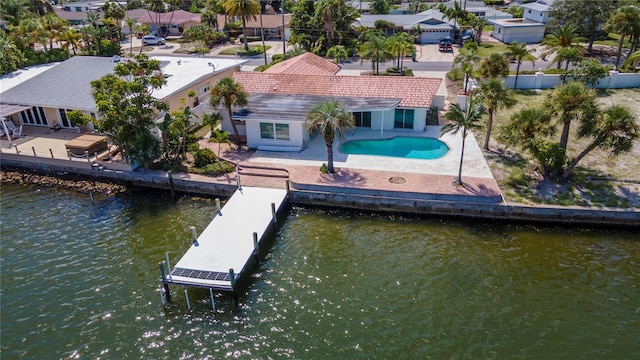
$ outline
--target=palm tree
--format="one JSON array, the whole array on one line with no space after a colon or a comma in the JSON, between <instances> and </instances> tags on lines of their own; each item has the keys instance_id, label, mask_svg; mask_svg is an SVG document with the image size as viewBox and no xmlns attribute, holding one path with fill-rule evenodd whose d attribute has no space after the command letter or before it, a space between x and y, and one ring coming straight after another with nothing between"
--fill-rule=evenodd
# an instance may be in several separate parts
<instances>
[{"instance_id":1,"label":"palm tree","mask_svg":"<svg viewBox=\"0 0 640 360\"><path fill-rule=\"evenodd\" d=\"M317 130L323 135L327 149L327 158L328 162L327 167L329 173L335 173L333 162L333 143L337 134L340 140L343 135L343 131L353 128L354 124L353 116L349 113L336 101L331 100L319 104L312 109L307 116L306 121L306 126L310 135Z\"/></svg>"},{"instance_id":2,"label":"palm tree","mask_svg":"<svg viewBox=\"0 0 640 360\"><path fill-rule=\"evenodd\" d=\"M326 56L329 58L333 58L336 64L338 64L342 61L346 61L348 58L348 53L346 49L342 46L333 46L327 50Z\"/></svg>"},{"instance_id":3,"label":"palm tree","mask_svg":"<svg viewBox=\"0 0 640 360\"><path fill-rule=\"evenodd\" d=\"M516 70L516 75L514 85L514 89L517 89L517 82L519 74L520 67L523 61L531 61L534 67L535 65L535 56L532 55L532 50L527 49L526 43L521 43L514 41L508 45L507 51L507 55L515 60L517 65Z\"/></svg>"},{"instance_id":4,"label":"palm tree","mask_svg":"<svg viewBox=\"0 0 640 360\"><path fill-rule=\"evenodd\" d=\"M112 19L118 31L118 39L122 38L121 20L125 19L126 15L124 8L118 3L114 2L107 2L103 7L105 18Z\"/></svg>"},{"instance_id":5,"label":"palm tree","mask_svg":"<svg viewBox=\"0 0 640 360\"><path fill-rule=\"evenodd\" d=\"M32 12L36 14L41 16L47 14L45 13L50 13L54 12L53 7L49 1L45 0L29 0L29 5Z\"/></svg>"},{"instance_id":6,"label":"palm tree","mask_svg":"<svg viewBox=\"0 0 640 360\"><path fill-rule=\"evenodd\" d=\"M461 153L458 176L455 181L459 185L463 184L461 176L466 138L470 130L481 128L478 122L481 118L484 110L481 102L477 101L471 94L468 98L467 108L463 111L458 103L453 104L449 111L445 114L445 118L450 122L441 128L441 135L448 133L450 133L454 135L461 131L462 137L462 142Z\"/></svg>"},{"instance_id":7,"label":"palm tree","mask_svg":"<svg viewBox=\"0 0 640 360\"><path fill-rule=\"evenodd\" d=\"M584 48L576 47L566 47L564 48L560 48L556 53L556 55L552 61L549 65L550 66L557 61L558 67L564 60L565 64L565 72L568 71L569 64L575 64L579 62L583 57L585 50Z\"/></svg>"},{"instance_id":8,"label":"palm tree","mask_svg":"<svg viewBox=\"0 0 640 360\"><path fill-rule=\"evenodd\" d=\"M25 15L26 10L24 5L24 1L18 0L5 0L1 2L0 11L0 18L8 22L10 26L17 26L21 20Z\"/></svg>"},{"instance_id":9,"label":"palm tree","mask_svg":"<svg viewBox=\"0 0 640 360\"><path fill-rule=\"evenodd\" d=\"M23 63L26 59L20 50L12 40L8 36L4 31L0 31L0 66L1 70L0 74L4 75L13 71L17 70Z\"/></svg>"},{"instance_id":10,"label":"palm tree","mask_svg":"<svg viewBox=\"0 0 640 360\"><path fill-rule=\"evenodd\" d=\"M571 82L555 88L553 92L547 94L545 101L545 107L550 110L555 114L560 114L559 121L563 124L563 128L559 146L566 151L567 147L570 125L573 120L580 120L581 122L592 121L592 117L596 116L598 112L597 99L595 92L584 84L579 82Z\"/></svg>"},{"instance_id":11,"label":"palm tree","mask_svg":"<svg viewBox=\"0 0 640 360\"><path fill-rule=\"evenodd\" d=\"M67 30L60 35L59 39L65 43L61 46L68 51L68 48L71 47L73 52L73 56L77 54L77 48L79 44L81 37L80 33L74 30Z\"/></svg>"},{"instance_id":12,"label":"palm tree","mask_svg":"<svg viewBox=\"0 0 640 360\"><path fill-rule=\"evenodd\" d=\"M320 19L323 24L327 39L328 47L333 47L334 37L335 22L338 14L340 5L341 5L340 0L321 0L318 4L316 8Z\"/></svg>"},{"instance_id":13,"label":"palm tree","mask_svg":"<svg viewBox=\"0 0 640 360\"><path fill-rule=\"evenodd\" d=\"M638 62L640 62L640 50L637 51L629 55L624 64L624 66L626 66L634 70L636 69Z\"/></svg>"},{"instance_id":14,"label":"palm tree","mask_svg":"<svg viewBox=\"0 0 640 360\"><path fill-rule=\"evenodd\" d=\"M87 18L86 19L88 23L90 23L93 28L97 28L98 27L98 23L100 20L100 15L98 12L90 11L86 13Z\"/></svg>"},{"instance_id":15,"label":"palm tree","mask_svg":"<svg viewBox=\"0 0 640 360\"><path fill-rule=\"evenodd\" d=\"M212 135L216 126L222 119L221 115L217 112L213 112L215 113L207 113L202 115L202 121L203 125L211 127L210 128Z\"/></svg>"},{"instance_id":16,"label":"palm tree","mask_svg":"<svg viewBox=\"0 0 640 360\"><path fill-rule=\"evenodd\" d=\"M469 79L473 74L474 69L480 60L480 58L474 50L468 49L463 48L453 62L453 66L460 65L465 77L464 82L464 92L467 93L468 91L468 85Z\"/></svg>"},{"instance_id":17,"label":"palm tree","mask_svg":"<svg viewBox=\"0 0 640 360\"><path fill-rule=\"evenodd\" d=\"M629 109L623 106L617 105L612 105L603 111L602 115L590 118L591 121L586 121L582 123L578 131L578 137L589 137L593 139L589 145L569 163L563 174L564 178L568 178L579 161L593 149L598 148L609 151L612 157L621 153L630 151L633 146L634 140L639 137L640 128L635 122L635 117Z\"/></svg>"},{"instance_id":18,"label":"palm tree","mask_svg":"<svg viewBox=\"0 0 640 360\"><path fill-rule=\"evenodd\" d=\"M503 108L509 108L516 104L516 101L511 90L507 89L502 81L496 78L491 78L480 83L479 90L480 95L482 98L484 106L488 114L488 121L486 127L485 141L483 147L487 151L489 148L489 143L492 129L493 117L496 110Z\"/></svg>"},{"instance_id":19,"label":"palm tree","mask_svg":"<svg viewBox=\"0 0 640 360\"><path fill-rule=\"evenodd\" d=\"M211 135L209 141L210 142L218 143L218 147L217 156L218 160L220 161L220 157L221 147L222 144L231 144L231 141L229 139L229 132L216 129L211 133ZM220 162L220 167L222 167L222 163Z\"/></svg>"},{"instance_id":20,"label":"palm tree","mask_svg":"<svg viewBox=\"0 0 640 360\"><path fill-rule=\"evenodd\" d=\"M232 106L243 107L247 105L248 101L248 95L245 91L242 85L234 81L234 79L230 77L225 77L218 81L215 86L211 90L210 104L213 106L223 105L227 109L229 120L232 126L238 149L240 149L241 141L239 132L233 119Z\"/></svg>"},{"instance_id":21,"label":"palm tree","mask_svg":"<svg viewBox=\"0 0 640 360\"><path fill-rule=\"evenodd\" d=\"M508 76L509 72L509 62L507 58L501 53L494 53L491 54L480 62L479 71L482 76L491 78L504 77Z\"/></svg>"},{"instance_id":22,"label":"palm tree","mask_svg":"<svg viewBox=\"0 0 640 360\"><path fill-rule=\"evenodd\" d=\"M235 16L240 18L242 22L244 47L245 51L249 50L247 38L247 34L246 21L249 19L257 20L257 15L261 13L261 7L260 3L256 0L226 0L224 3L225 13L230 16Z\"/></svg>"},{"instance_id":23,"label":"palm tree","mask_svg":"<svg viewBox=\"0 0 640 360\"><path fill-rule=\"evenodd\" d=\"M484 27L488 25L489 24L487 19L483 17L479 18L476 18L476 19L473 24L474 29L475 33L475 40L477 44L481 44L481 38L483 33Z\"/></svg>"},{"instance_id":24,"label":"palm tree","mask_svg":"<svg viewBox=\"0 0 640 360\"><path fill-rule=\"evenodd\" d=\"M605 30L618 33L620 37L616 59L615 67L618 68L620 60L624 39L628 35L640 36L640 10L637 6L629 5L630 6L625 6L619 9L610 16L605 25Z\"/></svg>"},{"instance_id":25,"label":"palm tree","mask_svg":"<svg viewBox=\"0 0 640 360\"><path fill-rule=\"evenodd\" d=\"M370 60L372 64L372 69L375 75L379 75L379 63L388 60L389 54L386 50L385 39L380 31L368 31L362 36L367 40L361 44L359 48L359 54L361 57L361 64L366 59Z\"/></svg>"},{"instance_id":26,"label":"palm tree","mask_svg":"<svg viewBox=\"0 0 640 360\"><path fill-rule=\"evenodd\" d=\"M557 27L553 32L545 37L542 42L544 51L541 54L541 58L543 59L562 48L573 47L577 47L584 50L584 46L580 45L578 41L585 40L577 35L577 28L573 25L568 23ZM561 64L558 62L557 68L560 69Z\"/></svg>"},{"instance_id":27,"label":"palm tree","mask_svg":"<svg viewBox=\"0 0 640 360\"><path fill-rule=\"evenodd\" d=\"M403 64L404 56L409 52L413 51L413 40L409 34L404 32L400 32L391 37L386 40L387 44L387 48L389 53L397 57L397 68L400 74L403 75Z\"/></svg>"},{"instance_id":28,"label":"palm tree","mask_svg":"<svg viewBox=\"0 0 640 360\"><path fill-rule=\"evenodd\" d=\"M469 13L467 10L461 7L459 1L454 1L454 8L448 7L442 4L439 5L438 10L444 14L446 18L450 19L454 19L454 31L458 32L457 31L458 23L459 23L458 19L463 19L467 17ZM455 35L453 40L456 40Z\"/></svg>"},{"instance_id":29,"label":"palm tree","mask_svg":"<svg viewBox=\"0 0 640 360\"><path fill-rule=\"evenodd\" d=\"M135 25L137 24L136 20L128 17L125 20L126 25L130 33L130 52L129 56L132 56L132 52L133 38L134 34L136 31L137 26Z\"/></svg>"}]
</instances>

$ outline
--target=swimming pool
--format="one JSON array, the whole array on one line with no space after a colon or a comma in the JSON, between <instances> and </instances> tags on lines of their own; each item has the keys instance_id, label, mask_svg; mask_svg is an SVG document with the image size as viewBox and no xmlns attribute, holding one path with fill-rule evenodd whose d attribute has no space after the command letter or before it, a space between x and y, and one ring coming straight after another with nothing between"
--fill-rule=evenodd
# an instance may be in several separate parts
<instances>
[{"instance_id":1,"label":"swimming pool","mask_svg":"<svg viewBox=\"0 0 640 360\"><path fill-rule=\"evenodd\" d=\"M437 159L445 155L450 149L445 143L437 139L431 138L403 137L395 137L390 139L376 139L354 140L348 141L342 144L339 149L341 153L350 154L382 156L419 159Z\"/></svg>"}]
</instances>

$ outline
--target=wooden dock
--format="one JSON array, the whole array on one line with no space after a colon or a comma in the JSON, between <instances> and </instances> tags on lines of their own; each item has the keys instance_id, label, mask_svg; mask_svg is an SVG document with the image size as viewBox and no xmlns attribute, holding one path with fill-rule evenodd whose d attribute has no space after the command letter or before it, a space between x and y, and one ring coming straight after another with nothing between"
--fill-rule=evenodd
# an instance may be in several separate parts
<instances>
[{"instance_id":1,"label":"wooden dock","mask_svg":"<svg viewBox=\"0 0 640 360\"><path fill-rule=\"evenodd\" d=\"M236 292L235 287L236 280L240 278L246 267L257 256L260 243L265 234L276 226L276 217L281 208L285 205L287 194L286 190L251 187L246 187L237 190L211 222L197 238L193 237L191 246L172 269L169 264L161 263L160 267L165 294L170 302L170 294L168 285L176 285L206 288L212 290Z\"/></svg>"}]
</instances>

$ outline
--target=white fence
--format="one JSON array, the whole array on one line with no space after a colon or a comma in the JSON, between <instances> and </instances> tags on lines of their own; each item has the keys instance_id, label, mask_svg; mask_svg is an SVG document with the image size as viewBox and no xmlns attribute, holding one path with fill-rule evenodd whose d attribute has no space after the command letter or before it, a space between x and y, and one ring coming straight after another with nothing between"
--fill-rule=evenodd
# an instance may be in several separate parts
<instances>
[{"instance_id":1,"label":"white fence","mask_svg":"<svg viewBox=\"0 0 640 360\"><path fill-rule=\"evenodd\" d=\"M548 89L553 88L563 83L559 74L545 74L541 72L538 72L533 75L518 75L517 88L520 89ZM640 87L640 73L620 73L616 71L610 71L608 76L601 79L600 80L595 87L598 88L616 89L625 88L633 88ZM514 88L515 79L515 75L510 75L506 80L505 84L509 88Z\"/></svg>"}]
</instances>

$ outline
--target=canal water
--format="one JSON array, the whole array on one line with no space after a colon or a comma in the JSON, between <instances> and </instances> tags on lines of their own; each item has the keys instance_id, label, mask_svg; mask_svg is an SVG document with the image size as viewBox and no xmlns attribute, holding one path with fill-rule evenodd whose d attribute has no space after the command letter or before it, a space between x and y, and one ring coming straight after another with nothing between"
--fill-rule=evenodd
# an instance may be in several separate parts
<instances>
[{"instance_id":1,"label":"canal water","mask_svg":"<svg viewBox=\"0 0 640 360\"><path fill-rule=\"evenodd\" d=\"M235 310L230 294L216 294L216 313L211 310L208 290L188 289L193 311L188 313L183 288L173 288L174 301L165 312L160 304L158 263L168 250L174 264L190 244L189 225L201 230L210 220L216 208L212 198L183 197L173 200L165 193L144 191L115 196L88 196L61 190L3 184L1 194L1 359L217 359L228 358L253 359L376 359L432 359L489 358L530 359L640 359L640 242L637 232L470 222L297 208L293 208L264 256L264 263L250 276L240 296L241 305Z\"/></svg>"}]
</instances>

